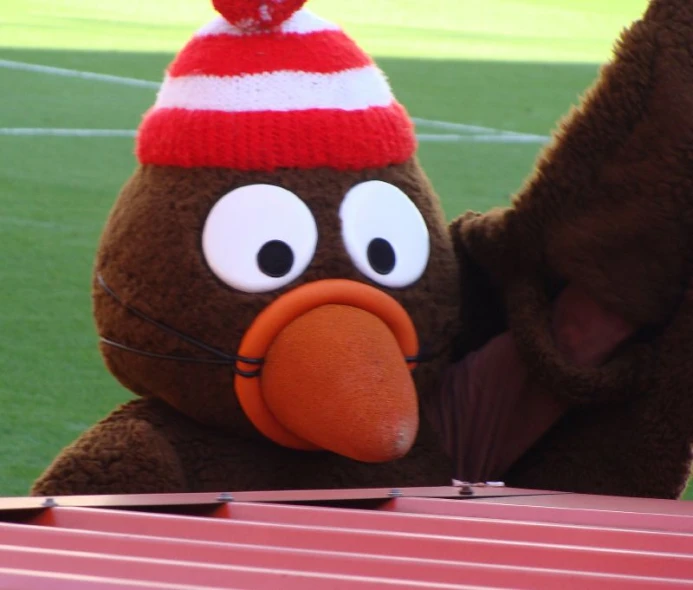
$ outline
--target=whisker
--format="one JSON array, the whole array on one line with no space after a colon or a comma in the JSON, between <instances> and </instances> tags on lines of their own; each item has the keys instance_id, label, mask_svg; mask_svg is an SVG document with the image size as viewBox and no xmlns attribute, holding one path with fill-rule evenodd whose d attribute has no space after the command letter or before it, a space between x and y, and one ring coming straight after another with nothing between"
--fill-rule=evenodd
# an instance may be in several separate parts
<instances>
[{"instance_id":1,"label":"whisker","mask_svg":"<svg viewBox=\"0 0 693 590\"><path fill-rule=\"evenodd\" d=\"M237 361L229 359L213 359L190 357L175 355L156 353L139 349L102 337L101 336L100 341L109 346L146 357L167 360L200 364L204 364L223 365L230 366L232 371L241 376L250 378L257 377L261 374L261 369L257 369L252 371L246 371L241 369L236 366ZM254 364L261 365L264 359L239 359L243 362L252 361L248 364Z\"/></svg>"}]
</instances>

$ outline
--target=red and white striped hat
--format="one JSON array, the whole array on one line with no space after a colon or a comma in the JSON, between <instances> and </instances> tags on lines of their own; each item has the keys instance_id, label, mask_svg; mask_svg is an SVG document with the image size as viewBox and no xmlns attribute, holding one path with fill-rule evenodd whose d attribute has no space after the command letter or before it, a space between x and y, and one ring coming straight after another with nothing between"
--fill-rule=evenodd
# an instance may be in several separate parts
<instances>
[{"instance_id":1,"label":"red and white striped hat","mask_svg":"<svg viewBox=\"0 0 693 590\"><path fill-rule=\"evenodd\" d=\"M225 167L243 170L272 170L278 168L305 168L328 167L342 170L384 166L404 162L414 154L416 143L413 125L403 106L397 102L384 75L373 62L339 27L316 16L302 7L306 0L212 0L221 16L198 31L170 66L155 104L145 116L138 135L137 155L141 163L185 167Z\"/></svg>"}]
</instances>

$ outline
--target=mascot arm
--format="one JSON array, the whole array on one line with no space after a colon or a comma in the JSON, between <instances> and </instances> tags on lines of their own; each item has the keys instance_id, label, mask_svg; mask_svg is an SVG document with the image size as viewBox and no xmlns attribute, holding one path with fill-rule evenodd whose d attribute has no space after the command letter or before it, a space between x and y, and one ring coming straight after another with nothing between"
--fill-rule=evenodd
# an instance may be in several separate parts
<instances>
[{"instance_id":1,"label":"mascot arm","mask_svg":"<svg viewBox=\"0 0 693 590\"><path fill-rule=\"evenodd\" d=\"M652 370L651 338L670 323L681 300L690 272L690 165L685 156L690 142L693 78L690 55L680 50L693 39L693 6L680 0L651 0L645 15L625 32L615 47L613 60L603 68L597 81L580 102L559 125L550 144L541 153L534 170L509 207L496 209L482 215L465 215L457 227L468 256L487 273L502 294L508 325L515 337L520 355L546 386L564 399L582 404L609 403L634 399L638 380ZM568 284L577 287L636 334L609 362L597 368L578 368L565 361L550 330L553 301Z\"/></svg>"},{"instance_id":2,"label":"mascot arm","mask_svg":"<svg viewBox=\"0 0 693 590\"><path fill-rule=\"evenodd\" d=\"M532 255L531 243L535 236L523 235L525 227L518 229L519 219L516 210L509 208L493 210L485 215L469 213L453 222L452 229L461 266L474 268L462 273L463 280L472 274L485 276L484 282L476 278L465 290L477 295L475 299L464 292L464 308L476 318L474 322L464 321L463 332L478 331L483 344L502 331L504 323L512 334L520 356L535 380L567 403L600 403L626 399L635 385L633 368L642 355L636 341L639 324L626 318L627 314L614 312L601 295L593 295L592 283L581 275L574 280L558 276L541 256ZM490 314L488 301L496 306Z\"/></svg>"},{"instance_id":3,"label":"mascot arm","mask_svg":"<svg viewBox=\"0 0 693 590\"><path fill-rule=\"evenodd\" d=\"M533 173L508 207L480 215L465 215L455 226L467 255L488 277L501 297L509 331L527 371L546 392L569 407L564 416L512 465L502 478L514 485L595 493L674 497L684 488L690 464L693 430L690 385L693 381L693 364L690 359L693 307L686 289L693 273L690 148L693 126L693 70L689 48L693 37L693 3L681 0L650 0L646 13L627 30L616 45L612 61L602 69L596 83L560 125L548 147L541 154ZM575 341L599 341L620 334L627 339L615 348L570 360ZM565 325L554 329L557 318Z\"/></svg>"},{"instance_id":4,"label":"mascot arm","mask_svg":"<svg viewBox=\"0 0 693 590\"><path fill-rule=\"evenodd\" d=\"M187 488L182 468L172 445L148 422L139 418L122 416L116 413L89 430L61 453L32 486L31 494L44 496L101 494L156 493L164 489L170 492L183 491Z\"/></svg>"},{"instance_id":5,"label":"mascot arm","mask_svg":"<svg viewBox=\"0 0 693 590\"><path fill-rule=\"evenodd\" d=\"M573 405L554 395L538 382L519 355L513 334L506 330L478 349L468 353L448 370L443 385L443 400L438 415L434 417L449 454L455 458L456 476L466 480L479 481L501 477L511 465L553 426ZM631 336L632 329L617 317L605 311L592 299L577 287L569 286L557 298L552 307L551 331L557 348L565 361L577 367L592 368L602 365L624 341Z\"/></svg>"},{"instance_id":6,"label":"mascot arm","mask_svg":"<svg viewBox=\"0 0 693 590\"><path fill-rule=\"evenodd\" d=\"M693 332L693 287L681 294L680 272L673 272L674 280L662 279L668 287L679 291L679 298L661 297L645 284L634 297L646 295L649 301L664 303L665 315L643 324L625 319L628 314L610 312L606 302L593 296L585 286L589 281L562 284L553 292L540 261L518 273L503 258L503 223L496 212L487 218L467 217L476 227L459 226L469 257L477 261L504 296L509 328L525 367L534 377L536 390L524 390L513 422L501 439L506 446L500 471L491 475L513 486L599 494L670 498L679 498L688 481L693 435L693 398L689 392L693 377L693 364L688 353ZM547 413L558 420L547 429L543 420Z\"/></svg>"},{"instance_id":7,"label":"mascot arm","mask_svg":"<svg viewBox=\"0 0 693 590\"><path fill-rule=\"evenodd\" d=\"M596 410L586 407L572 412L528 453L513 465L503 478L509 485L602 494L666 498L677 499L684 491L690 474L691 444L693 437L693 398L690 394L690 385L693 381L693 365L688 354L690 338L693 333L693 285L690 285L670 324L649 342L654 361L647 372L642 373L637 385L639 393L627 403L610 404Z\"/></svg>"}]
</instances>

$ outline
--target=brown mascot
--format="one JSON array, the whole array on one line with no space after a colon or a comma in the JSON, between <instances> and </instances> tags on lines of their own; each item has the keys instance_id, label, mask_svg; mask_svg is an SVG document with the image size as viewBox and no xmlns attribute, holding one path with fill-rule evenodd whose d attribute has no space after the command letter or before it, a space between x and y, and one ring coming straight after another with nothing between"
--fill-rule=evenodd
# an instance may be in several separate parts
<instances>
[{"instance_id":1,"label":"brown mascot","mask_svg":"<svg viewBox=\"0 0 693 590\"><path fill-rule=\"evenodd\" d=\"M451 476L472 480L503 479L513 485L605 493L676 497L686 482L690 445L684 352L687 330L685 181L686 55L676 44L693 37L692 22L657 2L628 35L583 107L570 118L511 208L481 216L467 214L446 228L436 197L415 158L412 125L377 68L342 31L301 8L302 0L271 4L237 0L214 1L222 16L200 31L171 65L155 106L145 117L138 139L139 169L122 191L102 237L95 270L94 303L104 358L113 375L142 398L118 409L64 451L33 486L32 494L118 493L448 484Z\"/></svg>"},{"instance_id":2,"label":"brown mascot","mask_svg":"<svg viewBox=\"0 0 693 590\"><path fill-rule=\"evenodd\" d=\"M414 157L416 139L407 112L394 98L383 74L343 31L301 7L305 0L265 3L255 0L214 0L221 16L199 31L170 66L156 103L143 120L136 148L141 165L121 193L106 225L97 256L94 285L95 315L106 365L123 385L143 398L119 409L68 447L34 486L35 494L108 493L449 484L452 468L420 415L417 392L437 389L458 319L459 281L452 241L436 195Z\"/></svg>"},{"instance_id":3,"label":"brown mascot","mask_svg":"<svg viewBox=\"0 0 693 590\"><path fill-rule=\"evenodd\" d=\"M693 436L693 118L693 3L688 0L652 0L643 18L634 24L616 46L615 56L579 108L566 118L532 175L509 208L457 219L456 231L478 272L490 279L489 291L499 306L477 304L476 312L494 320L477 323L477 334L502 330L506 320L528 371L550 391L563 408L563 415L538 443L502 476L512 485L597 493L675 498L681 494L689 477ZM581 368L565 358L574 352L571 342L588 341L603 332L631 334L599 367ZM562 315L560 330L554 329L557 315Z\"/></svg>"}]
</instances>

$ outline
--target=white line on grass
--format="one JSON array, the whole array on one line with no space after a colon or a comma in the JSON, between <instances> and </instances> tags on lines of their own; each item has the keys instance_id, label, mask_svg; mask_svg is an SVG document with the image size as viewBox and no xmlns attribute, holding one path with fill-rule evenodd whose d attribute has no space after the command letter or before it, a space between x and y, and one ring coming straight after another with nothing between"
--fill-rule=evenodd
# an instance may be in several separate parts
<instances>
[{"instance_id":1,"label":"white line on grass","mask_svg":"<svg viewBox=\"0 0 693 590\"><path fill-rule=\"evenodd\" d=\"M417 137L421 142L438 142L453 143L460 142L514 144L532 144L537 143L542 144L548 142L549 138L545 136L531 135L521 135L513 134L499 133L497 134L460 135L448 134L439 135L437 134L418 134Z\"/></svg>"},{"instance_id":2,"label":"white line on grass","mask_svg":"<svg viewBox=\"0 0 693 590\"><path fill-rule=\"evenodd\" d=\"M1 59L0 60L0 68L34 72L53 75L99 81L155 89L159 87L159 83L139 79L89 72L40 65Z\"/></svg>"},{"instance_id":3,"label":"white line on grass","mask_svg":"<svg viewBox=\"0 0 693 590\"><path fill-rule=\"evenodd\" d=\"M77 228L59 223L49 221L45 221L9 216L0 216L0 225L8 225L17 227L42 229L64 231L69 231Z\"/></svg>"},{"instance_id":4,"label":"white line on grass","mask_svg":"<svg viewBox=\"0 0 693 590\"><path fill-rule=\"evenodd\" d=\"M469 133L492 134L497 134L539 137L534 135L521 132L509 131L477 125L464 124L433 120L424 119L413 117L413 122L418 125L436 129Z\"/></svg>"},{"instance_id":5,"label":"white line on grass","mask_svg":"<svg viewBox=\"0 0 693 590\"><path fill-rule=\"evenodd\" d=\"M37 230L55 232L65 234L69 234L73 237L82 238L99 233L103 229L103 224L82 224L76 225L53 221L11 216L6 216L0 215L0 227L13 228L18 228L24 230Z\"/></svg>"},{"instance_id":6,"label":"white line on grass","mask_svg":"<svg viewBox=\"0 0 693 590\"><path fill-rule=\"evenodd\" d=\"M88 72L70 69L53 67L9 60L0 59L0 68L10 69L91 80L155 89L160 88L160 83L156 82L126 77ZM437 129L467 133L486 134L494 134L532 138L526 141L530 143L548 139L542 136L481 126L417 118L411 118L416 125ZM434 136L428 134L429 138Z\"/></svg>"},{"instance_id":7,"label":"white line on grass","mask_svg":"<svg viewBox=\"0 0 693 590\"><path fill-rule=\"evenodd\" d=\"M90 129L74 129L52 128L0 128L0 136L16 136L39 137L55 136L60 137L124 137L131 138L136 136L136 131L130 130Z\"/></svg>"},{"instance_id":8,"label":"white line on grass","mask_svg":"<svg viewBox=\"0 0 693 590\"><path fill-rule=\"evenodd\" d=\"M81 137L85 138L96 137L112 138L112 137L135 138L137 133L135 130L89 129L41 128L0 128L0 136L45 137ZM476 135L437 134L417 134L418 141L425 142L453 143L460 142L503 143L507 144L520 143L545 143L549 138L542 136L507 134L498 134Z\"/></svg>"}]
</instances>

